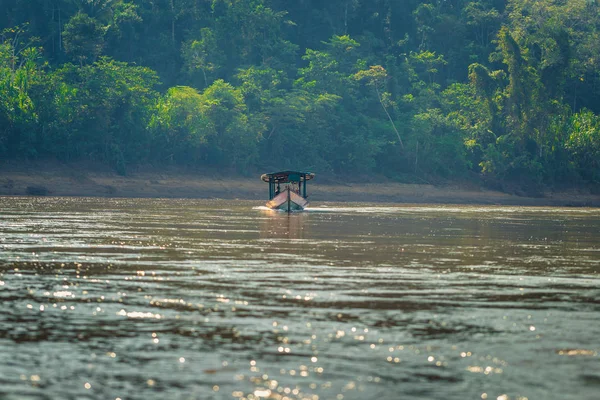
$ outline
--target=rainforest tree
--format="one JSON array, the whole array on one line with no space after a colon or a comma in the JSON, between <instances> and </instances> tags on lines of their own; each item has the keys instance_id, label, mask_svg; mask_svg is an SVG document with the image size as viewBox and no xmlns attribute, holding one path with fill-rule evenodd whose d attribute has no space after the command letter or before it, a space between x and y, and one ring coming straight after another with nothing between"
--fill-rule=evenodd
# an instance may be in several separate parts
<instances>
[{"instance_id":1,"label":"rainforest tree","mask_svg":"<svg viewBox=\"0 0 600 400\"><path fill-rule=\"evenodd\" d=\"M600 6L596 0L430 0L426 1L346 0L288 2L273 0L3 0L0 24L0 154L3 158L24 159L97 160L125 174L130 166L151 164L219 168L243 173L264 168L305 168L342 174L380 173L395 179L418 182L451 179L473 179L518 192L539 193L545 186L599 182L600 47Z\"/></svg>"}]
</instances>

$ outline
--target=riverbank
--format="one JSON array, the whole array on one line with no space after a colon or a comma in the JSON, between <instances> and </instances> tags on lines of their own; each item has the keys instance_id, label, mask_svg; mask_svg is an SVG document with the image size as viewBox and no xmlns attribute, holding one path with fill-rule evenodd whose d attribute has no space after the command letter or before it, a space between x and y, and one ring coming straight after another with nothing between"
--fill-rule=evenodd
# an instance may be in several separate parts
<instances>
[{"instance_id":1,"label":"riverbank","mask_svg":"<svg viewBox=\"0 0 600 400\"><path fill-rule=\"evenodd\" d=\"M100 168L45 164L0 165L0 195L9 196L36 195L60 196L109 197L190 198L211 198L264 200L267 193L267 186L259 180L259 176L223 176L217 172L204 173L179 170L141 171L132 172L126 177ZM451 185L405 184L389 181L341 183L330 177L316 178L309 187L310 201L353 202L421 203L511 205L540 206L581 206L600 207L600 195L587 193L583 191L549 192L540 197L523 197L473 186Z\"/></svg>"}]
</instances>

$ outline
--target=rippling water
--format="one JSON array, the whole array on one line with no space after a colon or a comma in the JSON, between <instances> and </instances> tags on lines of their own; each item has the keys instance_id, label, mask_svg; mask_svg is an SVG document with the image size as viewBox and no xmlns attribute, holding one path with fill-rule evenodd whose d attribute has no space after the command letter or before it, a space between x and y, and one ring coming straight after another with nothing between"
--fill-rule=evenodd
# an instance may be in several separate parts
<instances>
[{"instance_id":1,"label":"rippling water","mask_svg":"<svg viewBox=\"0 0 600 400\"><path fill-rule=\"evenodd\" d=\"M378 206L371 204L320 205L304 213L288 215L267 211L250 201L51 198L0 198L0 399L312 399L600 399L600 209L586 209L450 206Z\"/></svg>"}]
</instances>

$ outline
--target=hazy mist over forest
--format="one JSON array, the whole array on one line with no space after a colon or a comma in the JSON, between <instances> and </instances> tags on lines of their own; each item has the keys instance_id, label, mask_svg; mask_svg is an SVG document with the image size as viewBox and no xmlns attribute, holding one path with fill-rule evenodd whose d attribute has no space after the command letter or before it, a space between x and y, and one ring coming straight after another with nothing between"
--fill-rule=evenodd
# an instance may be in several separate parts
<instances>
[{"instance_id":1,"label":"hazy mist over forest","mask_svg":"<svg viewBox=\"0 0 600 400\"><path fill-rule=\"evenodd\" d=\"M600 4L595 0L431 0L0 0L0 158L19 160L56 159L67 162L94 160L125 174L130 167L139 165L209 167L239 173L257 170L300 168L343 175L376 173L405 182L445 180L480 180L501 188L520 187L534 193L544 187L598 183L600 177Z\"/></svg>"}]
</instances>

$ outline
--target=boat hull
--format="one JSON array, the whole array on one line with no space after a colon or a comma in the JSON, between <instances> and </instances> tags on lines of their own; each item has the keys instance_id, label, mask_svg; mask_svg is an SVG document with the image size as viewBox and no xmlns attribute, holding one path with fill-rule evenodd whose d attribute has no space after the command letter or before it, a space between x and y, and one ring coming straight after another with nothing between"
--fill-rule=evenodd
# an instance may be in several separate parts
<instances>
[{"instance_id":1,"label":"boat hull","mask_svg":"<svg viewBox=\"0 0 600 400\"><path fill-rule=\"evenodd\" d=\"M297 193L286 188L286 189L274 197L273 199L266 203L266 207L276 210L280 210L289 212L294 211L299 211L303 210L308 205L308 201Z\"/></svg>"}]
</instances>

